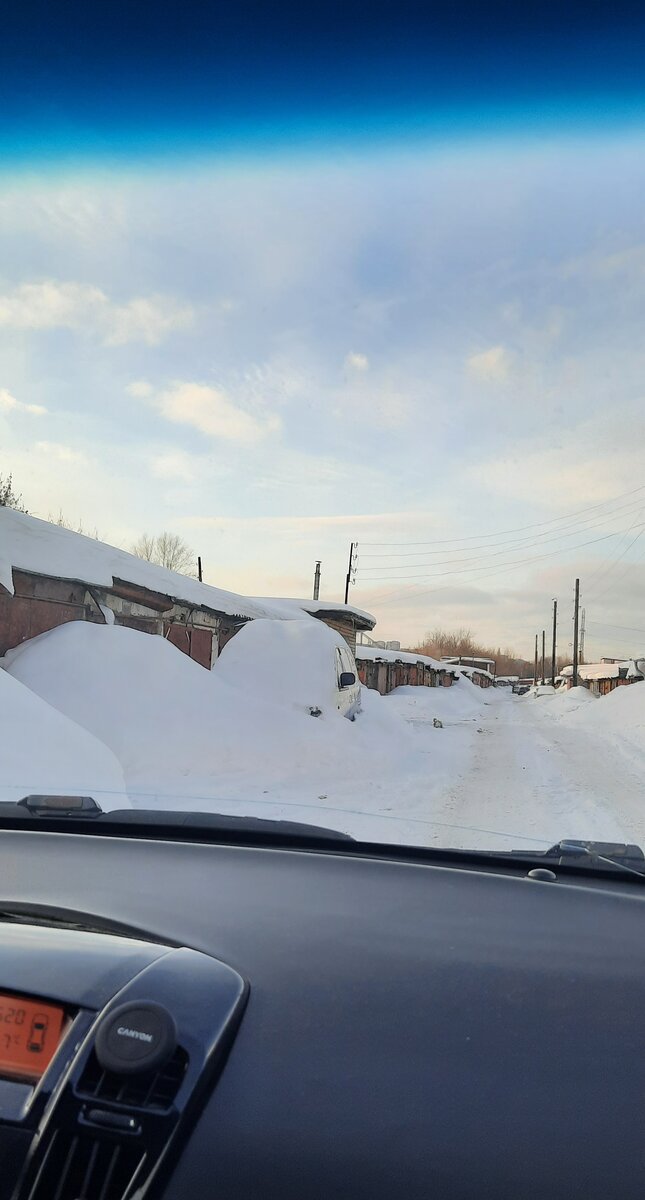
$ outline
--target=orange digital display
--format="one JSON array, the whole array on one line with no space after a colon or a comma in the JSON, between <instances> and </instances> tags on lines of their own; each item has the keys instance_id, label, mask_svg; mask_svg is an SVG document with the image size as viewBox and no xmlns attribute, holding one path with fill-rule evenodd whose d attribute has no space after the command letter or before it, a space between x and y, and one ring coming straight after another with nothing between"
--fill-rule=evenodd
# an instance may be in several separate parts
<instances>
[{"instance_id":1,"label":"orange digital display","mask_svg":"<svg viewBox=\"0 0 645 1200\"><path fill-rule=\"evenodd\" d=\"M64 1010L58 1006L0 993L0 1076L10 1076L36 1082L40 1078L49 1064L59 1044L65 1016Z\"/></svg>"}]
</instances>

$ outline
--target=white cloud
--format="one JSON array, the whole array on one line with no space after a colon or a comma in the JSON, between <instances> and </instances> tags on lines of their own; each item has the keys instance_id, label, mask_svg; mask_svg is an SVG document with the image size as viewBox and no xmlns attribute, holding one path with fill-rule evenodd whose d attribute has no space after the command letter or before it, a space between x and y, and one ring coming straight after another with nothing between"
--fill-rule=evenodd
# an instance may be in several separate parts
<instances>
[{"instance_id":1,"label":"white cloud","mask_svg":"<svg viewBox=\"0 0 645 1200\"><path fill-rule=\"evenodd\" d=\"M42 405L23 402L14 397L7 389L0 388L0 410L7 412L13 411L20 412L24 412L33 415L43 415L47 413L47 409Z\"/></svg>"},{"instance_id":2,"label":"white cloud","mask_svg":"<svg viewBox=\"0 0 645 1200\"><path fill-rule=\"evenodd\" d=\"M179 308L171 302L160 298L149 299L143 298L136 298L121 306L113 305L106 316L104 341L106 345L115 346L139 341L151 346L157 345L171 332L186 328L192 322L193 314L189 307Z\"/></svg>"},{"instance_id":3,"label":"white cloud","mask_svg":"<svg viewBox=\"0 0 645 1200\"><path fill-rule=\"evenodd\" d=\"M138 380L130 383L125 389L127 394L135 398L147 398L152 395L154 390L151 384L144 380Z\"/></svg>"},{"instance_id":4,"label":"white cloud","mask_svg":"<svg viewBox=\"0 0 645 1200\"><path fill-rule=\"evenodd\" d=\"M559 266L559 273L564 279L579 278L583 279L608 280L614 277L626 276L641 281L645 278L645 245L639 243L617 249L596 246L587 253L576 258L568 259Z\"/></svg>"},{"instance_id":5,"label":"white cloud","mask_svg":"<svg viewBox=\"0 0 645 1200\"><path fill-rule=\"evenodd\" d=\"M188 306L181 306L167 297L135 297L123 304L115 303L98 287L81 283L47 280L36 283L23 284L0 296L0 328L28 331L66 329L99 337L105 345L114 346L134 342L157 346L171 331L187 327L193 319L193 310Z\"/></svg>"},{"instance_id":6,"label":"white cloud","mask_svg":"<svg viewBox=\"0 0 645 1200\"><path fill-rule=\"evenodd\" d=\"M280 419L274 414L258 417L237 406L222 389L194 382L178 382L170 388L157 393L152 402L166 419L175 423L188 425L211 437L233 442L249 444L258 441L280 429Z\"/></svg>"},{"instance_id":7,"label":"white cloud","mask_svg":"<svg viewBox=\"0 0 645 1200\"><path fill-rule=\"evenodd\" d=\"M192 482L196 479L196 472L192 456L182 451L173 451L157 455L151 460L150 467L152 475L156 478L169 481Z\"/></svg>"},{"instance_id":8,"label":"white cloud","mask_svg":"<svg viewBox=\"0 0 645 1200\"><path fill-rule=\"evenodd\" d=\"M510 355L503 345L496 345L484 351L470 355L466 362L467 369L470 375L481 381L496 383L505 381L509 377L510 367Z\"/></svg>"},{"instance_id":9,"label":"white cloud","mask_svg":"<svg viewBox=\"0 0 645 1200\"><path fill-rule=\"evenodd\" d=\"M464 475L489 492L516 500L535 499L555 509L574 509L611 499L629 490L631 480L635 488L642 478L642 460L645 441L645 421L638 406L617 406L558 432L557 439L548 431L542 438L521 439L506 445L503 452L465 470Z\"/></svg>"},{"instance_id":10,"label":"white cloud","mask_svg":"<svg viewBox=\"0 0 645 1200\"><path fill-rule=\"evenodd\" d=\"M365 354L356 352L351 352L346 355L345 364L346 367L357 371L366 371L369 367L369 362L368 358Z\"/></svg>"},{"instance_id":11,"label":"white cloud","mask_svg":"<svg viewBox=\"0 0 645 1200\"><path fill-rule=\"evenodd\" d=\"M86 462L86 456L80 451L76 450L69 446L61 443L46 441L38 441L35 447L36 451L45 455L52 459L62 462L69 463L77 463Z\"/></svg>"}]
</instances>

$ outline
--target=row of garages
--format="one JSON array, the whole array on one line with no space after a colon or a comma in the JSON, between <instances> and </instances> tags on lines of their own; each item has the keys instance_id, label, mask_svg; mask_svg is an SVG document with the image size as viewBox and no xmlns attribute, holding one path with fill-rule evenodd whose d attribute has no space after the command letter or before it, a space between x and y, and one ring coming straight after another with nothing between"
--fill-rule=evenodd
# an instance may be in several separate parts
<instances>
[{"instance_id":1,"label":"row of garages","mask_svg":"<svg viewBox=\"0 0 645 1200\"><path fill-rule=\"evenodd\" d=\"M631 659L631 660L578 664L578 685L586 688L594 694L600 696L607 695L618 687L642 681L645 677L645 659ZM563 667L557 682L558 687L570 688L573 684L573 665Z\"/></svg>"},{"instance_id":2,"label":"row of garages","mask_svg":"<svg viewBox=\"0 0 645 1200\"><path fill-rule=\"evenodd\" d=\"M401 686L450 687L458 678L457 668L429 657L405 652L388 651L358 644L356 648L355 655L359 679L363 685L384 695Z\"/></svg>"}]
</instances>

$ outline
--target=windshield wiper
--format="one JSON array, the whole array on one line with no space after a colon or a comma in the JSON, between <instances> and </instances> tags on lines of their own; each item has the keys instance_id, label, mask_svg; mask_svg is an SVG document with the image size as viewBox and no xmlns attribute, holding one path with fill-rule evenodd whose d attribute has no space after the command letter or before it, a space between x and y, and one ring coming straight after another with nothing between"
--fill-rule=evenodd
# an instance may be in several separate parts
<instances>
[{"instance_id":1,"label":"windshield wiper","mask_svg":"<svg viewBox=\"0 0 645 1200\"><path fill-rule=\"evenodd\" d=\"M252 839L266 837L270 841L306 839L310 841L354 843L350 835L337 830L301 822L204 812L146 809L121 809L104 812L91 796L73 796L32 794L15 803L0 803L0 819L19 822L42 822L43 826L52 827L58 822L67 829L91 826L92 833L125 825L139 836L159 837L162 831L188 837L247 836Z\"/></svg>"},{"instance_id":2,"label":"windshield wiper","mask_svg":"<svg viewBox=\"0 0 645 1200\"><path fill-rule=\"evenodd\" d=\"M641 847L636 844L617 843L571 839L564 839L546 851L542 857L566 865L577 860L584 860L584 865L595 865L615 867L633 874L645 877L645 856Z\"/></svg>"},{"instance_id":3,"label":"windshield wiper","mask_svg":"<svg viewBox=\"0 0 645 1200\"><path fill-rule=\"evenodd\" d=\"M577 866L588 869L606 870L610 868L639 876L645 878L645 856L641 847L636 844L605 842L594 840L563 839L545 851L525 850L501 851L500 855L531 861L538 865L545 863L568 867Z\"/></svg>"},{"instance_id":4,"label":"windshield wiper","mask_svg":"<svg viewBox=\"0 0 645 1200\"><path fill-rule=\"evenodd\" d=\"M103 812L92 797L31 795L16 803L0 802L0 825L32 824L41 830L73 832L156 839L164 836L186 841L209 840L280 848L281 844L293 849L328 850L368 856L379 855L442 865L493 869L510 865L537 867L559 865L568 871L624 872L645 880L645 856L639 845L564 838L547 850L457 848L363 841L341 831L301 822L194 811L142 809L122 809Z\"/></svg>"}]
</instances>

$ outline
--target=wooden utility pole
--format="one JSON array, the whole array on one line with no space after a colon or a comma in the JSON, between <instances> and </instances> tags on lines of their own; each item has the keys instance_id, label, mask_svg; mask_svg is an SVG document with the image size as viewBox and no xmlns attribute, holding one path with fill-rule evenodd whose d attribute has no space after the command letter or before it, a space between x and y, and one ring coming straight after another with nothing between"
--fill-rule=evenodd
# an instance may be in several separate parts
<instances>
[{"instance_id":1,"label":"wooden utility pole","mask_svg":"<svg viewBox=\"0 0 645 1200\"><path fill-rule=\"evenodd\" d=\"M534 671L534 684L537 684L538 678L538 635L536 632L535 639L535 648Z\"/></svg>"},{"instance_id":2,"label":"wooden utility pole","mask_svg":"<svg viewBox=\"0 0 645 1200\"><path fill-rule=\"evenodd\" d=\"M575 688L578 684L578 647L579 625L579 579L577 578L575 582L574 620L573 662L572 684Z\"/></svg>"},{"instance_id":3,"label":"wooden utility pole","mask_svg":"<svg viewBox=\"0 0 645 1200\"><path fill-rule=\"evenodd\" d=\"M320 586L321 562L316 560L313 590L313 600L319 600Z\"/></svg>"},{"instance_id":4,"label":"wooden utility pole","mask_svg":"<svg viewBox=\"0 0 645 1200\"><path fill-rule=\"evenodd\" d=\"M543 686L545 683L545 630L542 631L542 663L541 680Z\"/></svg>"},{"instance_id":5,"label":"wooden utility pole","mask_svg":"<svg viewBox=\"0 0 645 1200\"><path fill-rule=\"evenodd\" d=\"M553 624L552 647L552 681L552 686L555 687L556 669L556 642L557 620L557 599L554 599L553 604Z\"/></svg>"},{"instance_id":6,"label":"wooden utility pole","mask_svg":"<svg viewBox=\"0 0 645 1200\"><path fill-rule=\"evenodd\" d=\"M352 582L352 576L354 568L354 559L355 543L350 543L350 550L347 575L346 578L345 588L344 603L347 604L348 600L350 583Z\"/></svg>"}]
</instances>

